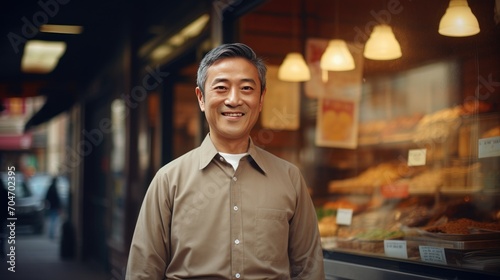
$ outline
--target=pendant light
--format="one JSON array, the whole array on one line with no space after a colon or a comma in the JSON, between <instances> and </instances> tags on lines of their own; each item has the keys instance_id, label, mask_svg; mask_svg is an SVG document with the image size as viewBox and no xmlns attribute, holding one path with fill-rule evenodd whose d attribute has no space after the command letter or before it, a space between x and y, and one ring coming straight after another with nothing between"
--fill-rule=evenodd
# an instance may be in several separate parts
<instances>
[{"instance_id":1,"label":"pendant light","mask_svg":"<svg viewBox=\"0 0 500 280\"><path fill-rule=\"evenodd\" d=\"M346 71L351 70L355 68L354 60L352 55L349 50L345 41L338 39L333 39L335 40L330 40L327 48L321 58L320 65L321 69L331 71Z\"/></svg>"},{"instance_id":2,"label":"pendant light","mask_svg":"<svg viewBox=\"0 0 500 280\"><path fill-rule=\"evenodd\" d=\"M309 68L304 59L303 55L299 52L289 52L286 56L278 70L278 79L283 81L292 82L304 82L310 80L311 76ZM305 7L301 7L302 14L301 15L301 24L303 24ZM304 6L304 2L302 0L300 5ZM295 21L293 27L294 31L295 31ZM295 38L295 32L292 32L294 36ZM303 40L298 40L301 42ZM294 42L296 39L294 38Z\"/></svg>"},{"instance_id":3,"label":"pendant light","mask_svg":"<svg viewBox=\"0 0 500 280\"><path fill-rule=\"evenodd\" d=\"M468 5L467 0L451 0L447 9L440 21L439 28L438 32L442 35L446 36L457 37L462 37L474 35L480 32L479 25L477 19L472 12Z\"/></svg>"},{"instance_id":4,"label":"pendant light","mask_svg":"<svg viewBox=\"0 0 500 280\"><path fill-rule=\"evenodd\" d=\"M283 81L296 82L301 82L310 80L310 72L308 67L301 53L296 52L288 53L283 62L280 66L278 72L278 79Z\"/></svg>"},{"instance_id":5,"label":"pendant light","mask_svg":"<svg viewBox=\"0 0 500 280\"><path fill-rule=\"evenodd\" d=\"M320 61L320 68L324 71L343 71L354 70L355 66L354 60L352 54L351 54L345 41L340 39L334 39L329 41L328 46L326 50L323 54ZM338 37L338 21L339 15L338 0L336 2L336 7L335 24L336 34Z\"/></svg>"},{"instance_id":6,"label":"pendant light","mask_svg":"<svg viewBox=\"0 0 500 280\"><path fill-rule=\"evenodd\" d=\"M376 26L375 26L368 40L365 45L364 56L369 59L376 60L389 60L396 59L402 56L401 48L390 26L386 24L381 24Z\"/></svg>"}]
</instances>

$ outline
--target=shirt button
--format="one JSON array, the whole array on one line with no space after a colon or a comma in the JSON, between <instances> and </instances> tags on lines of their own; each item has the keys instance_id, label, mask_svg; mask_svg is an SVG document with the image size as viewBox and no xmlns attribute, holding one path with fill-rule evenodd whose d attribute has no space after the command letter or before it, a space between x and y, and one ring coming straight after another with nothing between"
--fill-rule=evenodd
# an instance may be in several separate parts
<instances>
[{"instance_id":1,"label":"shirt button","mask_svg":"<svg viewBox=\"0 0 500 280\"><path fill-rule=\"evenodd\" d=\"M220 160L220 161L224 161L225 160L221 155Z\"/></svg>"},{"instance_id":2,"label":"shirt button","mask_svg":"<svg viewBox=\"0 0 500 280\"><path fill-rule=\"evenodd\" d=\"M233 207L234 211L238 211L239 207L238 209L238 206L235 206Z\"/></svg>"},{"instance_id":3,"label":"shirt button","mask_svg":"<svg viewBox=\"0 0 500 280\"><path fill-rule=\"evenodd\" d=\"M235 276L236 278L240 278L242 276L238 273L236 273Z\"/></svg>"},{"instance_id":4,"label":"shirt button","mask_svg":"<svg viewBox=\"0 0 500 280\"><path fill-rule=\"evenodd\" d=\"M233 242L237 245L240 243L239 239L237 239Z\"/></svg>"},{"instance_id":5,"label":"shirt button","mask_svg":"<svg viewBox=\"0 0 500 280\"><path fill-rule=\"evenodd\" d=\"M233 181L237 181L237 178L235 177L232 178Z\"/></svg>"}]
</instances>

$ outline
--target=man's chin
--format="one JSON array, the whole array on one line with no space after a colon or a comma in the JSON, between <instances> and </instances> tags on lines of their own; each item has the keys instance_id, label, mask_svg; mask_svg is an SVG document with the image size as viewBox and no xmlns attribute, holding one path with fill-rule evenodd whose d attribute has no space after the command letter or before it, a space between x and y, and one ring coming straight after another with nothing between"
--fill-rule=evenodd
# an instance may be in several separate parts
<instances>
[{"instance_id":1,"label":"man's chin","mask_svg":"<svg viewBox=\"0 0 500 280\"><path fill-rule=\"evenodd\" d=\"M248 138L249 137L249 133L247 133L240 131L226 131L223 133L219 134L220 138L226 139L231 141L235 141Z\"/></svg>"}]
</instances>

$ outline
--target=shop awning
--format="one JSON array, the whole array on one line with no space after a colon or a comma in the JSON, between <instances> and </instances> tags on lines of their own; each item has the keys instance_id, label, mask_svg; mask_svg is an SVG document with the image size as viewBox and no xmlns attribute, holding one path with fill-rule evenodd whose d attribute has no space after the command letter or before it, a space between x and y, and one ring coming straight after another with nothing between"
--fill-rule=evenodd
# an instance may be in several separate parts
<instances>
[{"instance_id":1,"label":"shop awning","mask_svg":"<svg viewBox=\"0 0 500 280\"><path fill-rule=\"evenodd\" d=\"M26 134L10 135L0 135L0 150L27 150L31 148L33 142L33 138L31 133L24 133Z\"/></svg>"},{"instance_id":2,"label":"shop awning","mask_svg":"<svg viewBox=\"0 0 500 280\"><path fill-rule=\"evenodd\" d=\"M57 94L53 94L48 96L44 105L40 109L40 110L31 116L24 126L25 133L34 127L46 122L63 112L68 110L75 104L77 100L77 95L70 93Z\"/></svg>"}]
</instances>

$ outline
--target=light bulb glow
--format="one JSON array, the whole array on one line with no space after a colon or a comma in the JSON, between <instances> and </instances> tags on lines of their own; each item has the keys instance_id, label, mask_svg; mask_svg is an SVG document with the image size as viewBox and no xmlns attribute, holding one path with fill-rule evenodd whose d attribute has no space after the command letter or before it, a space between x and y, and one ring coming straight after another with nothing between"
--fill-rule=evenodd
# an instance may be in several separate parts
<instances>
[{"instance_id":1,"label":"light bulb glow","mask_svg":"<svg viewBox=\"0 0 500 280\"><path fill-rule=\"evenodd\" d=\"M381 24L374 27L373 31L370 36L370 37L366 43L364 51L364 56L369 59L378 60L387 60L396 59L402 56L401 48L390 26L385 24Z\"/></svg>"},{"instance_id":2,"label":"light bulb glow","mask_svg":"<svg viewBox=\"0 0 500 280\"><path fill-rule=\"evenodd\" d=\"M296 82L301 82L310 80L310 71L301 53L293 52L288 54L279 68L278 73L278 79L283 81Z\"/></svg>"},{"instance_id":3,"label":"light bulb glow","mask_svg":"<svg viewBox=\"0 0 500 280\"><path fill-rule=\"evenodd\" d=\"M445 13L441 19L438 32L442 35L454 37L462 37L474 35L480 32L479 24L476 18L472 12L466 0L451 0L447 9Z\"/></svg>"},{"instance_id":4,"label":"light bulb glow","mask_svg":"<svg viewBox=\"0 0 500 280\"><path fill-rule=\"evenodd\" d=\"M336 39L330 41L326 50L321 58L320 65L321 69L331 71L346 71L354 69L355 65L353 57L349 50L345 41Z\"/></svg>"}]
</instances>

